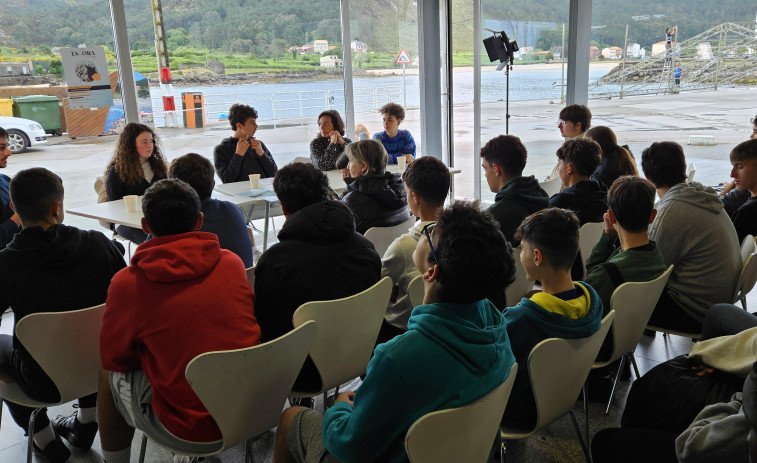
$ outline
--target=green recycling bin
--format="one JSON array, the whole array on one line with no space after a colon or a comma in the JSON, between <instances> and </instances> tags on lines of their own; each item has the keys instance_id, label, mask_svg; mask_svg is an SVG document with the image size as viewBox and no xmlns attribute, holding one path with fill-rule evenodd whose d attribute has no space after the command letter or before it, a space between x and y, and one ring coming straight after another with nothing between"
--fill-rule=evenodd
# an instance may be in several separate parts
<instances>
[{"instance_id":1,"label":"green recycling bin","mask_svg":"<svg viewBox=\"0 0 757 463\"><path fill-rule=\"evenodd\" d=\"M13 115L19 117L32 120L39 123L47 133L58 135L61 133L61 123L59 109L59 98L55 96L43 95L29 95L31 96L17 97L13 97Z\"/></svg>"}]
</instances>

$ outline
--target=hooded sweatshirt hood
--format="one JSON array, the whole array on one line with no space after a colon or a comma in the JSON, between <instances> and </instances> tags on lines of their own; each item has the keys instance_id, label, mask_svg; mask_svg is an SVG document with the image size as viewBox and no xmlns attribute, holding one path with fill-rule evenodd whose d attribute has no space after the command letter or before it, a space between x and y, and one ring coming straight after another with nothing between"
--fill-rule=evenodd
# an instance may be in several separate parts
<instances>
[{"instance_id":1,"label":"hooded sweatshirt hood","mask_svg":"<svg viewBox=\"0 0 757 463\"><path fill-rule=\"evenodd\" d=\"M550 198L545 191L540 187L539 183L534 176L520 176L510 179L495 196L495 202L507 199L516 200L529 210L537 211L546 207Z\"/></svg>"},{"instance_id":2,"label":"hooded sweatshirt hood","mask_svg":"<svg viewBox=\"0 0 757 463\"><path fill-rule=\"evenodd\" d=\"M355 232L355 222L354 217L349 207L340 201L329 200L307 206L290 215L287 218L278 235L279 240L297 239L310 242L321 242L325 243L345 241L351 238Z\"/></svg>"},{"instance_id":3,"label":"hooded sweatshirt hood","mask_svg":"<svg viewBox=\"0 0 757 463\"><path fill-rule=\"evenodd\" d=\"M345 194L350 191L357 191L371 198L380 203L389 209L395 209L400 208L406 205L406 195L403 182L398 174L386 172L382 174L371 174L353 178L345 179L347 186Z\"/></svg>"},{"instance_id":4,"label":"hooded sweatshirt hood","mask_svg":"<svg viewBox=\"0 0 757 463\"><path fill-rule=\"evenodd\" d=\"M607 189L603 184L596 180L584 180L575 184L552 196L549 203L549 207L557 207L573 211L577 216L581 225L590 222L603 222L603 216L607 211L608 207L606 201Z\"/></svg>"},{"instance_id":5,"label":"hooded sweatshirt hood","mask_svg":"<svg viewBox=\"0 0 757 463\"><path fill-rule=\"evenodd\" d=\"M723 204L713 189L695 181L688 183L680 183L670 188L670 189L661 200L658 209L662 209L669 203L673 201L681 201L717 215L723 208Z\"/></svg>"},{"instance_id":6,"label":"hooded sweatshirt hood","mask_svg":"<svg viewBox=\"0 0 757 463\"><path fill-rule=\"evenodd\" d=\"M208 274L217 264L221 258L221 251L216 234L195 231L187 233L157 237L145 242L138 247L131 260L131 264L142 271L147 279L154 282L167 283L190 280L198 278Z\"/></svg>"},{"instance_id":7,"label":"hooded sweatshirt hood","mask_svg":"<svg viewBox=\"0 0 757 463\"><path fill-rule=\"evenodd\" d=\"M90 233L83 233L76 228L60 224L51 226L46 230L40 227L32 227L22 230L23 238L15 239L6 247L20 258L22 258L31 265L40 262L45 262L45 268L54 273L61 273L81 260L93 245L94 234Z\"/></svg>"}]
</instances>

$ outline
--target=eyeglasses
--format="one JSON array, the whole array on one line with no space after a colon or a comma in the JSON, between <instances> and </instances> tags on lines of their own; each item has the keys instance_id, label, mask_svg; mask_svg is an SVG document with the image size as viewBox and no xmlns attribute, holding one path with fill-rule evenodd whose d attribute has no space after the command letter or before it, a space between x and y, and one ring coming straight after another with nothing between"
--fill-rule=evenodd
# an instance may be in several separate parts
<instances>
[{"instance_id":1,"label":"eyeglasses","mask_svg":"<svg viewBox=\"0 0 757 463\"><path fill-rule=\"evenodd\" d=\"M422 232L426 237L428 241L432 255L437 266L439 265L438 259L430 235L434 230L437 224L438 223L434 222L430 223L423 227Z\"/></svg>"},{"instance_id":2,"label":"eyeglasses","mask_svg":"<svg viewBox=\"0 0 757 463\"><path fill-rule=\"evenodd\" d=\"M565 125L566 123L566 121L562 119L558 119L558 125Z\"/></svg>"},{"instance_id":3,"label":"eyeglasses","mask_svg":"<svg viewBox=\"0 0 757 463\"><path fill-rule=\"evenodd\" d=\"M754 124L755 124L755 121L757 121L757 117L752 117L750 120L751 123Z\"/></svg>"}]
</instances>

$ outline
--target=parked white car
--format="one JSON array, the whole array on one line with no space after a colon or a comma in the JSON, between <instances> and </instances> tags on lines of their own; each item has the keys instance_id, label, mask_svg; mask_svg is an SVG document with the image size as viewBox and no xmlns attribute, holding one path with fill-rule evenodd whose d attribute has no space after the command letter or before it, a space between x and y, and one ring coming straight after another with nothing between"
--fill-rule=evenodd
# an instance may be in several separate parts
<instances>
[{"instance_id":1,"label":"parked white car","mask_svg":"<svg viewBox=\"0 0 757 463\"><path fill-rule=\"evenodd\" d=\"M9 136L7 141L9 150L14 154L20 153L26 151L29 147L47 142L46 133L40 124L32 120L16 117L0 116L0 126L8 132Z\"/></svg>"}]
</instances>

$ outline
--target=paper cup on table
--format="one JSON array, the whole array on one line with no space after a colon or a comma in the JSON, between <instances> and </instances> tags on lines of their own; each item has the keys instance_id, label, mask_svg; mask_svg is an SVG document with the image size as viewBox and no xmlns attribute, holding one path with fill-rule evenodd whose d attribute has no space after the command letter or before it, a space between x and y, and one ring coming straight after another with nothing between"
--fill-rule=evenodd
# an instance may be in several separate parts
<instances>
[{"instance_id":1,"label":"paper cup on table","mask_svg":"<svg viewBox=\"0 0 757 463\"><path fill-rule=\"evenodd\" d=\"M406 166L406 161L408 160L404 157L398 157L397 159L397 163L400 170L400 171L404 171Z\"/></svg>"},{"instance_id":2,"label":"paper cup on table","mask_svg":"<svg viewBox=\"0 0 757 463\"><path fill-rule=\"evenodd\" d=\"M137 209L138 197L137 195L128 195L123 197L126 207L127 212L131 213L136 212Z\"/></svg>"},{"instance_id":3,"label":"paper cup on table","mask_svg":"<svg viewBox=\"0 0 757 463\"><path fill-rule=\"evenodd\" d=\"M260 174L250 174L249 176L250 184L252 189L259 189L260 187L260 178L261 178Z\"/></svg>"}]
</instances>

